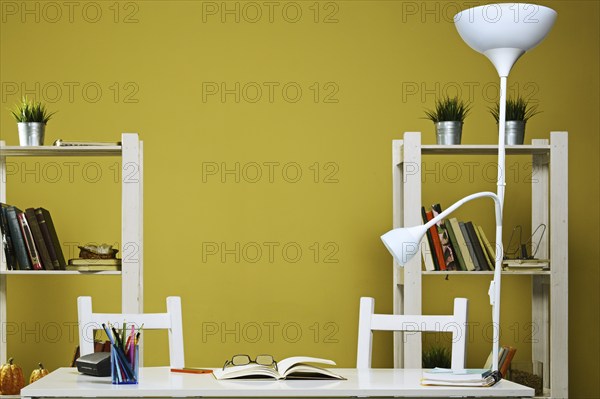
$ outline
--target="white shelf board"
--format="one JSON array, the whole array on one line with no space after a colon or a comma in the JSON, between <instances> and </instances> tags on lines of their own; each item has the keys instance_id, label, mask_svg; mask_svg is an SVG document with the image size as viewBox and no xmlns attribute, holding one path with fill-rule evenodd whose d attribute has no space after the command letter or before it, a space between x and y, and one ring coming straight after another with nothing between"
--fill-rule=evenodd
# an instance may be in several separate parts
<instances>
[{"instance_id":1,"label":"white shelf board","mask_svg":"<svg viewBox=\"0 0 600 399\"><path fill-rule=\"evenodd\" d=\"M121 275L122 271L78 271L56 270L2 270L0 273L2 275L66 275Z\"/></svg>"},{"instance_id":2,"label":"white shelf board","mask_svg":"<svg viewBox=\"0 0 600 399\"><path fill-rule=\"evenodd\" d=\"M44 157L49 156L53 157L62 156L121 156L122 152L122 146L76 146L68 147L46 146L0 146L0 156L7 157Z\"/></svg>"},{"instance_id":3,"label":"white shelf board","mask_svg":"<svg viewBox=\"0 0 600 399\"><path fill-rule=\"evenodd\" d=\"M493 275L495 271L422 271L422 275ZM550 270L537 270L515 271L511 271L503 270L501 275L551 275Z\"/></svg>"}]
</instances>

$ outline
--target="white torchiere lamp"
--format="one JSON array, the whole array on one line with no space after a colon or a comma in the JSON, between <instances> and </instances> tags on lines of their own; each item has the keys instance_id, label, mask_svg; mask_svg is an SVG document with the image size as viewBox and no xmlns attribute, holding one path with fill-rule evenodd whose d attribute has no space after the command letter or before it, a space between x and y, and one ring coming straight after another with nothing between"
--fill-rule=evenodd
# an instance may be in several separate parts
<instances>
[{"instance_id":1,"label":"white torchiere lamp","mask_svg":"<svg viewBox=\"0 0 600 399\"><path fill-rule=\"evenodd\" d=\"M494 276L488 292L492 309L493 332L492 369L498 372L501 276L503 254L502 235L502 221L505 184L505 133L507 78L514 63L527 51L532 49L542 41L551 29L556 19L556 12L550 8L534 4L512 3L505 3L481 6L465 10L455 15L454 22L461 37L470 47L486 56L494 65L500 77L500 81L497 194L490 192L482 192L470 195L456 202L425 225L403 228L397 228L385 234L381 238L387 248L394 257L398 265L402 266L418 252L421 241L429 228L465 203L477 198L490 197L495 201L496 231L496 252Z\"/></svg>"}]
</instances>

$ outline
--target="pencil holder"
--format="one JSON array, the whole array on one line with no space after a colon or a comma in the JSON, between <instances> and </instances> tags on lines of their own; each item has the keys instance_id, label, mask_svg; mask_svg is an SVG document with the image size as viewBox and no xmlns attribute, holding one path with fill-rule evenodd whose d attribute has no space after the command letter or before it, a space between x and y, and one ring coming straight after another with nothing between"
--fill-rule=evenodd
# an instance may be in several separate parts
<instances>
[{"instance_id":1,"label":"pencil holder","mask_svg":"<svg viewBox=\"0 0 600 399\"><path fill-rule=\"evenodd\" d=\"M112 384L137 384L138 382L139 367L138 363L139 355L139 345L132 345L126 350L114 343L111 347L111 376Z\"/></svg>"}]
</instances>

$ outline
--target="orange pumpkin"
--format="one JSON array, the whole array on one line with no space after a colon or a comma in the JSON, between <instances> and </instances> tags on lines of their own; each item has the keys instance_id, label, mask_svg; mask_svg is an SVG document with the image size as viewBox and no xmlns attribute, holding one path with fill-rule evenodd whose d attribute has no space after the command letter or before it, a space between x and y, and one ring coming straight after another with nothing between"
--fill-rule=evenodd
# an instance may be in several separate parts
<instances>
[{"instance_id":1,"label":"orange pumpkin","mask_svg":"<svg viewBox=\"0 0 600 399\"><path fill-rule=\"evenodd\" d=\"M42 363L38 363L39 367L39 368L33 370L31 374L29 382L30 384L36 381L49 374L48 370L43 367Z\"/></svg>"},{"instance_id":2,"label":"orange pumpkin","mask_svg":"<svg viewBox=\"0 0 600 399\"><path fill-rule=\"evenodd\" d=\"M13 363L13 358L10 358L7 364L3 364L0 368L0 393L7 395L16 395L20 394L20 391L25 385L23 374L21 367Z\"/></svg>"}]
</instances>

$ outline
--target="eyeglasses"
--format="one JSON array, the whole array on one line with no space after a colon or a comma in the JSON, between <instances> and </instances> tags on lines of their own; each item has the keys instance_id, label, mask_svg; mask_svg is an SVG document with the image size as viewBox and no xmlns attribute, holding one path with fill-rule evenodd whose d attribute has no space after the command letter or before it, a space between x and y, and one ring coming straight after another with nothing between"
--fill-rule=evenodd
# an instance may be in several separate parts
<instances>
[{"instance_id":1,"label":"eyeglasses","mask_svg":"<svg viewBox=\"0 0 600 399\"><path fill-rule=\"evenodd\" d=\"M259 364L259 365L277 368L277 363L274 358L270 355L257 355L253 361L249 355L243 354L239 354L232 357L231 360L227 360L223 367L223 371L226 367L235 366L239 366L246 365L252 363Z\"/></svg>"}]
</instances>

